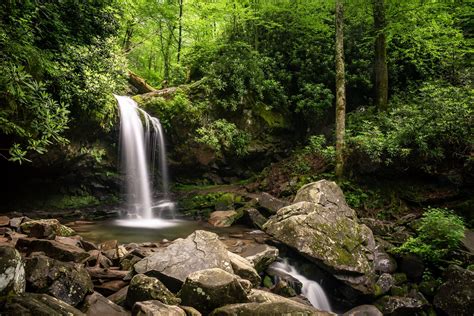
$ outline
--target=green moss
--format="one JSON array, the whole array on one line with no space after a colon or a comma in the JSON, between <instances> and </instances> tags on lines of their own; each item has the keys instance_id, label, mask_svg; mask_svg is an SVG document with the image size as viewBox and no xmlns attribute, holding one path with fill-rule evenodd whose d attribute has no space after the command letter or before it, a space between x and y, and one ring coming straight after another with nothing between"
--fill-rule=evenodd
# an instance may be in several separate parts
<instances>
[{"instance_id":1,"label":"green moss","mask_svg":"<svg viewBox=\"0 0 474 316\"><path fill-rule=\"evenodd\" d=\"M99 205L100 204L99 200L95 197L91 195L75 196L77 195L58 195L50 197L46 202L44 206L47 207L59 209L78 208L93 206Z\"/></svg>"},{"instance_id":2,"label":"green moss","mask_svg":"<svg viewBox=\"0 0 474 316\"><path fill-rule=\"evenodd\" d=\"M254 107L254 111L256 115L263 119L267 125L271 128L285 128L289 126L289 124L285 117L285 116L280 113L275 112L265 105L261 103L259 103Z\"/></svg>"},{"instance_id":3,"label":"green moss","mask_svg":"<svg viewBox=\"0 0 474 316\"><path fill-rule=\"evenodd\" d=\"M407 277L405 273L395 273L393 275L395 282L396 285L399 285L407 282Z\"/></svg>"},{"instance_id":4,"label":"green moss","mask_svg":"<svg viewBox=\"0 0 474 316\"><path fill-rule=\"evenodd\" d=\"M268 288L272 288L273 287L273 283L271 278L267 275L266 275L263 280L263 283L264 287Z\"/></svg>"}]
</instances>

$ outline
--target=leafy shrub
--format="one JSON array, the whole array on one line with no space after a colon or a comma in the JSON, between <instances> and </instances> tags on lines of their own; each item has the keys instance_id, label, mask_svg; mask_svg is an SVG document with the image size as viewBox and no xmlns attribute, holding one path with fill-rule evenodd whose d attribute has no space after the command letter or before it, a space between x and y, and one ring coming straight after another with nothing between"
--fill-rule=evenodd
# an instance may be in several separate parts
<instances>
[{"instance_id":1,"label":"leafy shrub","mask_svg":"<svg viewBox=\"0 0 474 316\"><path fill-rule=\"evenodd\" d=\"M431 262L436 262L442 259L451 251L456 249L464 235L465 226L462 219L448 210L440 208L428 208L421 219L421 224L417 229L417 237L412 237L399 247L392 250L396 253L411 253L419 256L425 260Z\"/></svg>"},{"instance_id":2,"label":"leafy shrub","mask_svg":"<svg viewBox=\"0 0 474 316\"><path fill-rule=\"evenodd\" d=\"M421 88L406 95L397 95L393 97L390 111L386 113L381 113L372 108L350 114L348 121L348 135L347 139L348 147L352 154L358 153L367 156L372 162L390 165L396 163L403 166L421 167L425 172L434 173L443 161L460 161L461 165L469 163L469 154L472 150L473 143L472 136L473 132L472 121L472 105L474 101L474 92L468 88L449 86L440 82L424 84Z\"/></svg>"},{"instance_id":3,"label":"leafy shrub","mask_svg":"<svg viewBox=\"0 0 474 316\"><path fill-rule=\"evenodd\" d=\"M335 159L335 147L326 145L327 143L326 139L324 135L314 135L309 137L308 141L308 145L305 147L304 152L306 153L310 153L314 154L315 153L320 155L324 158L327 163L329 163L333 164Z\"/></svg>"},{"instance_id":4,"label":"leafy shrub","mask_svg":"<svg viewBox=\"0 0 474 316\"><path fill-rule=\"evenodd\" d=\"M206 126L197 129L197 134L196 141L208 145L215 151L218 156L222 156L227 153L234 153L240 156L244 156L247 154L247 150L250 139L249 134L244 131L238 129L236 125L224 119L220 119Z\"/></svg>"}]
</instances>

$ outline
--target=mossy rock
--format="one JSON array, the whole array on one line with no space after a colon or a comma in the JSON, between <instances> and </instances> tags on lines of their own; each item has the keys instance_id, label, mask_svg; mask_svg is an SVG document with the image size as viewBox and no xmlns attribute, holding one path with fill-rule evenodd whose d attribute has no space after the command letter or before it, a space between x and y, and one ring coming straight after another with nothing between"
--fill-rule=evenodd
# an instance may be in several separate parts
<instances>
[{"instance_id":1,"label":"mossy rock","mask_svg":"<svg viewBox=\"0 0 474 316\"><path fill-rule=\"evenodd\" d=\"M72 229L64 225L60 224L57 219L42 219L38 220L33 220L25 222L20 225L20 230L24 233L28 234L29 237L42 238L54 238L55 236L66 237L76 235L76 232Z\"/></svg>"}]
</instances>

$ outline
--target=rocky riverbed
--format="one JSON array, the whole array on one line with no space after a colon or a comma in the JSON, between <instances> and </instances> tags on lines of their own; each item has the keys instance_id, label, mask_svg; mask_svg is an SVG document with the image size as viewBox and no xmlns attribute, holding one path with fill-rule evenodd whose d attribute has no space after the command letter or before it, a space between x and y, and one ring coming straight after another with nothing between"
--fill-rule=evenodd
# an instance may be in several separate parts
<instances>
[{"instance_id":1,"label":"rocky riverbed","mask_svg":"<svg viewBox=\"0 0 474 316\"><path fill-rule=\"evenodd\" d=\"M388 253L394 239L404 237L404 222L397 226L372 219L359 219L354 211L347 206L342 191L334 182L320 181L301 187L291 205L265 194L259 201L271 215L268 219L255 208L248 208L247 215L258 230L218 234L204 230L196 230L184 238L136 243L120 243L116 240L94 242L84 239L76 231L54 219L31 219L27 217L0 216L0 314L5 315L263 315L333 315L337 312L347 315L396 315L444 313L450 315L470 315L473 309L474 272L452 264L445 272L442 282L425 277L423 263L415 257L406 256L394 257ZM300 258L304 271L324 274L326 290L335 306L333 312L315 309L301 294L301 284L286 275L277 274L269 267L283 253L293 253ZM217 223L227 222L221 219Z\"/></svg>"}]
</instances>

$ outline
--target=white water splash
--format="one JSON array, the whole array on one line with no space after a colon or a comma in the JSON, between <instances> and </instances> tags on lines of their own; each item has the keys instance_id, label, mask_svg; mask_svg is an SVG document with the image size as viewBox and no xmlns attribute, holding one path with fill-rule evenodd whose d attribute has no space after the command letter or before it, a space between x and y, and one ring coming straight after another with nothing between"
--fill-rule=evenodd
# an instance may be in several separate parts
<instances>
[{"instance_id":1,"label":"white water splash","mask_svg":"<svg viewBox=\"0 0 474 316\"><path fill-rule=\"evenodd\" d=\"M320 285L315 281L310 280L305 277L298 272L293 266L289 264L287 259L285 259L281 262L276 262L271 265L271 268L278 270L282 272L290 275L302 283L302 295L306 297L314 307L318 309L323 311L327 311L331 312L331 307L328 299L324 291Z\"/></svg>"},{"instance_id":2,"label":"white water splash","mask_svg":"<svg viewBox=\"0 0 474 316\"><path fill-rule=\"evenodd\" d=\"M161 125L158 119L150 115L138 107L137 104L131 97L114 95L118 102L120 113L120 144L122 156L121 161L122 168L125 175L125 183L127 198L129 223L124 220L117 221L117 225L139 227L162 227L164 223L153 221L147 223L145 220L154 220L153 209L157 209L160 217L164 210L171 211L171 217L174 218L174 203L169 200L169 181L166 160L165 142ZM152 204L152 198L153 178L155 161L156 159L155 154L158 150L159 156L159 169L161 177L161 191L164 199L157 204Z\"/></svg>"}]
</instances>

